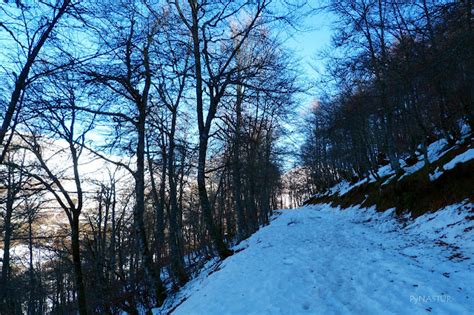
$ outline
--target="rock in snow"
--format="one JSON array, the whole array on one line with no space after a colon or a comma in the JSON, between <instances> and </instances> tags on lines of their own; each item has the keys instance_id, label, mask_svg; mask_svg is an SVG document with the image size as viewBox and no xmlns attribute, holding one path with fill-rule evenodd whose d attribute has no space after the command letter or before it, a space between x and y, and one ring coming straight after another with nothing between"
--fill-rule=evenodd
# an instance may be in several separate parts
<instances>
[{"instance_id":1,"label":"rock in snow","mask_svg":"<svg viewBox=\"0 0 474 315\"><path fill-rule=\"evenodd\" d=\"M309 206L297 209L279 211L270 225L261 229L235 249L243 249L221 263L212 262L194 279L187 284L174 298L170 298L162 308L154 310L155 314L169 313L190 315L195 314L362 314L474 314L474 306L473 221L465 217L472 215L473 204L462 203L419 218L415 221L399 222L391 210L380 214L371 209L362 209L355 207L343 210L325 205Z\"/></svg>"}]
</instances>

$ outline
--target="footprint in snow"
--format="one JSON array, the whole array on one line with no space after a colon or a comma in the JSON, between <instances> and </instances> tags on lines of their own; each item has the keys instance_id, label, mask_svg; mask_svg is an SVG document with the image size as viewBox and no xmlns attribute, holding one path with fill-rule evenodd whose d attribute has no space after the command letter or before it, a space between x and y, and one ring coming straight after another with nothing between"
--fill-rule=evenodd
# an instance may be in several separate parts
<instances>
[{"instance_id":1,"label":"footprint in snow","mask_svg":"<svg viewBox=\"0 0 474 315\"><path fill-rule=\"evenodd\" d=\"M294 264L294 260L291 258L284 258L283 260L283 264L288 265L292 265Z\"/></svg>"}]
</instances>

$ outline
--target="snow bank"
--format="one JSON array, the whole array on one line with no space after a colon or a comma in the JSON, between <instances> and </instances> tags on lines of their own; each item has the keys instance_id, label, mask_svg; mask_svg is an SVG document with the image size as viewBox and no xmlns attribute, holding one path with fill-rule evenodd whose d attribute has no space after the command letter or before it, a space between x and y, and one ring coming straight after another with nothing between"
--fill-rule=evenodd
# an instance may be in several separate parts
<instances>
[{"instance_id":1,"label":"snow bank","mask_svg":"<svg viewBox=\"0 0 474 315\"><path fill-rule=\"evenodd\" d=\"M444 172L445 171L453 169L456 165L463 163L465 163L473 159L474 159L474 149L470 149L458 155L450 161L447 163L443 165L442 169L441 171L438 167L436 170L434 174L430 175L430 180L433 181L440 177Z\"/></svg>"},{"instance_id":2,"label":"snow bank","mask_svg":"<svg viewBox=\"0 0 474 315\"><path fill-rule=\"evenodd\" d=\"M448 170L453 169L456 165L460 163L464 163L471 160L472 159L474 159L474 149L470 149L465 152L457 156L449 162L444 165L443 168L444 170Z\"/></svg>"},{"instance_id":3,"label":"snow bank","mask_svg":"<svg viewBox=\"0 0 474 315\"><path fill-rule=\"evenodd\" d=\"M435 212L426 214L417 218L406 227L407 231L418 238L422 237L436 242L440 241L449 245L453 248L458 247L464 250L468 253L474 253L474 204L465 201L460 203L454 204L443 208Z\"/></svg>"}]
</instances>

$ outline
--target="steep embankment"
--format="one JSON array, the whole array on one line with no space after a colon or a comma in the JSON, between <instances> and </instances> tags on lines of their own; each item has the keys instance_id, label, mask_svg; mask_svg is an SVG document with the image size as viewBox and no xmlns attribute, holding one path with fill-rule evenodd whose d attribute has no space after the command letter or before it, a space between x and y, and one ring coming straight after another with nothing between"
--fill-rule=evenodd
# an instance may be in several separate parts
<instances>
[{"instance_id":1,"label":"steep embankment","mask_svg":"<svg viewBox=\"0 0 474 315\"><path fill-rule=\"evenodd\" d=\"M344 210L324 204L304 207L299 209L279 211L269 226L263 228L238 246L236 254L220 263L210 262L201 273L165 304L163 308L155 310L155 314L210 314L338 314L345 313L368 314L397 313L402 314L474 314L474 274L473 221L465 218L472 215L472 204L464 203L422 216L414 221L400 222L393 211L378 213L373 210L354 207Z\"/></svg>"},{"instance_id":2,"label":"steep embankment","mask_svg":"<svg viewBox=\"0 0 474 315\"><path fill-rule=\"evenodd\" d=\"M378 211L383 211L394 208L399 215L408 213L415 218L427 212L433 212L449 205L464 201L474 201L474 148L472 144L472 135L467 134L454 145L448 145L447 141L443 139L436 141L429 146L427 155L429 160L428 166L422 154L399 161L403 168L403 175L397 176L388 164L377 171L377 176L372 175L359 181L351 183L345 181L336 185L327 192L318 194L307 200L305 204L316 204L325 202L345 208L350 206L361 205L365 207L376 206Z\"/></svg>"}]
</instances>

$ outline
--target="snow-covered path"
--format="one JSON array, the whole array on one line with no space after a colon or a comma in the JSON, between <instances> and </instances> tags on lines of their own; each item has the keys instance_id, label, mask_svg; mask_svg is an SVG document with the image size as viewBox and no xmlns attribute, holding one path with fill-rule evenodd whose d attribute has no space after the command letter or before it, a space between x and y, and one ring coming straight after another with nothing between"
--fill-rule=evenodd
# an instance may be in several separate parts
<instances>
[{"instance_id":1,"label":"snow-covered path","mask_svg":"<svg viewBox=\"0 0 474 315\"><path fill-rule=\"evenodd\" d=\"M204 273L188 284L181 295L187 299L174 310L173 314L382 314L474 314L474 268L472 258L471 245L458 257L448 259L453 253L440 242L438 246L431 240L425 239L410 229L401 229L393 219L384 214L375 220L372 213L365 216L355 211L339 211L324 204L292 210L285 210L270 224L239 245L242 250L223 262L215 271L208 275Z\"/></svg>"}]
</instances>

